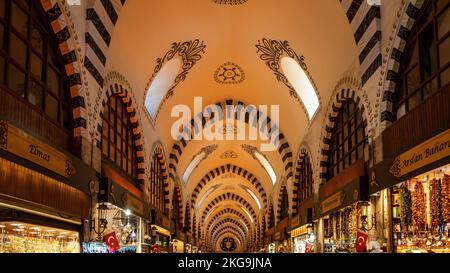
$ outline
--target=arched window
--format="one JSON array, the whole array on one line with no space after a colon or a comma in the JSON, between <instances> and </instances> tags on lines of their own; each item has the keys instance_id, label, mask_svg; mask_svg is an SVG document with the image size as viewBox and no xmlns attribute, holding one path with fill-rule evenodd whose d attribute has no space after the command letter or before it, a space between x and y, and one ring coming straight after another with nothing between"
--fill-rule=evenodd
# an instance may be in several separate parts
<instances>
[{"instance_id":1,"label":"arched window","mask_svg":"<svg viewBox=\"0 0 450 273\"><path fill-rule=\"evenodd\" d=\"M70 130L72 126L71 101L69 87L69 81L65 71L63 58L58 48L57 39L53 33L52 28L42 7L40 1L22 0L1 0L0 6L0 84L18 99L26 101L30 107L41 112L49 119L63 128Z\"/></svg>"},{"instance_id":2,"label":"arched window","mask_svg":"<svg viewBox=\"0 0 450 273\"><path fill-rule=\"evenodd\" d=\"M122 170L125 175L129 177L131 181L137 181L137 176L136 172L137 168L135 143L134 139L133 130L129 114L125 104L118 95L113 95L109 97L102 116L103 121L102 126L103 130L102 135L102 148L103 158L108 160L113 163Z\"/></svg>"},{"instance_id":3,"label":"arched window","mask_svg":"<svg viewBox=\"0 0 450 273\"><path fill-rule=\"evenodd\" d=\"M286 187L283 187L281 200L280 213L279 221L280 221L288 217L289 204L288 195Z\"/></svg>"},{"instance_id":4,"label":"arched window","mask_svg":"<svg viewBox=\"0 0 450 273\"><path fill-rule=\"evenodd\" d=\"M398 76L397 77L397 89L395 93L395 107L398 119L425 100L445 86L450 82L450 41L449 34L450 26L449 1L442 1L432 0L430 1L425 1L424 6L409 37L401 62Z\"/></svg>"},{"instance_id":5,"label":"arched window","mask_svg":"<svg viewBox=\"0 0 450 273\"><path fill-rule=\"evenodd\" d=\"M154 154L152 159L150 171L150 185L151 205L158 209L162 212L165 212L165 195L164 184L165 178L163 165L156 154Z\"/></svg>"},{"instance_id":6,"label":"arched window","mask_svg":"<svg viewBox=\"0 0 450 273\"><path fill-rule=\"evenodd\" d=\"M353 100L349 99L344 102L339 110L338 116L337 116L331 137L330 148L328 152L328 167L327 172L329 181L331 179L358 160L364 158L364 149L367 142L367 138L365 134L365 124L364 124L361 111Z\"/></svg>"},{"instance_id":7,"label":"arched window","mask_svg":"<svg viewBox=\"0 0 450 273\"><path fill-rule=\"evenodd\" d=\"M301 157L298 167L299 168L298 185L298 204L308 199L312 196L313 192L313 174L312 167L309 155L304 153Z\"/></svg>"}]
</instances>

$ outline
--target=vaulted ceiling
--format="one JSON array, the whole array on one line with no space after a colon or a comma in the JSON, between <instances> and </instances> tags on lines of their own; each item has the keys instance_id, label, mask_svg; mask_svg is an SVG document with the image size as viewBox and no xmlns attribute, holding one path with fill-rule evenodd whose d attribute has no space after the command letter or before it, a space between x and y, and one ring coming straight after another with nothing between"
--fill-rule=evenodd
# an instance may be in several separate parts
<instances>
[{"instance_id":1,"label":"vaulted ceiling","mask_svg":"<svg viewBox=\"0 0 450 273\"><path fill-rule=\"evenodd\" d=\"M201 47L185 79L175 86L172 96L164 99L154 120L142 115L144 134L152 134L151 139L159 139L163 144L167 158L174 162L173 175L183 186L183 193L186 201L194 200L195 204L191 204L203 229L202 234L209 237L211 246L219 250L221 240L226 237L233 238L238 244L238 249L245 250L245 242L256 232L251 226L248 232L245 226L261 217L270 197L281 181L289 177L289 161L293 162L300 145L310 131L319 129L334 87L347 68L352 66L357 60L358 53L350 26L340 3L336 0L311 1L307 0L264 0L230 1L197 0L183 1L176 0L154 1L128 0L122 10L112 38L107 66L108 71L117 71L126 77L133 87L135 96L144 110L144 99L156 67L158 58L163 58L171 49L174 43L188 42L188 46ZM171 137L171 127L177 119L170 116L173 106L182 104L194 109L194 97L202 97L203 107L212 104L242 103L246 105L279 105L280 115L277 125L283 137L280 143L285 148L266 152L261 150L262 140L222 141L192 140L185 145ZM315 84L320 101L320 107L311 122L301 102L292 95L287 85L277 80L274 72L261 57L264 51L256 45L266 45L263 39L274 40L271 44L275 60L284 54L295 52L299 57L303 56L309 75ZM258 151L268 160L276 175L275 186L267 171L249 147ZM183 176L194 158L204 151L206 155L192 171L187 181L183 181ZM237 129L227 125L225 132L232 136ZM284 50L276 43L280 41L288 41ZM237 222L226 222L226 218Z\"/></svg>"}]
</instances>

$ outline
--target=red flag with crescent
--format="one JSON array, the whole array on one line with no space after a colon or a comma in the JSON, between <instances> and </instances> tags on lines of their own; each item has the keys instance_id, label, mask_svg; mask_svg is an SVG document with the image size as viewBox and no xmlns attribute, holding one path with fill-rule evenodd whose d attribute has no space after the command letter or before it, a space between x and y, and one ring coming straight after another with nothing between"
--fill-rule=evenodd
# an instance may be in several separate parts
<instances>
[{"instance_id":1,"label":"red flag with crescent","mask_svg":"<svg viewBox=\"0 0 450 273\"><path fill-rule=\"evenodd\" d=\"M103 239L106 244L108 249L110 253L113 253L119 249L120 247L119 243L117 239L116 234L115 232L112 232L105 235L104 235Z\"/></svg>"},{"instance_id":2,"label":"red flag with crescent","mask_svg":"<svg viewBox=\"0 0 450 273\"><path fill-rule=\"evenodd\" d=\"M313 244L307 243L306 242L305 253L313 253Z\"/></svg>"},{"instance_id":3,"label":"red flag with crescent","mask_svg":"<svg viewBox=\"0 0 450 273\"><path fill-rule=\"evenodd\" d=\"M365 252L366 252L366 248L368 239L368 234L364 232L358 230L357 232L356 241L356 251L360 253Z\"/></svg>"}]
</instances>

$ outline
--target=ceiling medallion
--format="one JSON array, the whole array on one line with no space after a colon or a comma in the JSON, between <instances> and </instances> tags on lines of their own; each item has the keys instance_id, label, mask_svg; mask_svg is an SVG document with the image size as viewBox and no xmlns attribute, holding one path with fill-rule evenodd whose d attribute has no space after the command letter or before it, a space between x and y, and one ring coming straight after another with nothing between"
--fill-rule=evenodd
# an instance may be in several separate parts
<instances>
[{"instance_id":1,"label":"ceiling medallion","mask_svg":"<svg viewBox=\"0 0 450 273\"><path fill-rule=\"evenodd\" d=\"M230 135L235 134L235 135L239 133L239 129L238 128L235 124L229 123L226 124L220 128L220 132L225 135Z\"/></svg>"},{"instance_id":2,"label":"ceiling medallion","mask_svg":"<svg viewBox=\"0 0 450 273\"><path fill-rule=\"evenodd\" d=\"M245 79L245 73L243 69L238 65L232 62L227 62L219 67L216 71L214 77L216 82L220 84L238 84L242 83Z\"/></svg>"},{"instance_id":3,"label":"ceiling medallion","mask_svg":"<svg viewBox=\"0 0 450 273\"><path fill-rule=\"evenodd\" d=\"M245 3L249 0L211 0L215 3L221 5L240 5Z\"/></svg>"},{"instance_id":4,"label":"ceiling medallion","mask_svg":"<svg viewBox=\"0 0 450 273\"><path fill-rule=\"evenodd\" d=\"M233 151L229 150L225 152L221 155L221 157L219 158L224 159L234 159L238 158L238 155Z\"/></svg>"}]
</instances>

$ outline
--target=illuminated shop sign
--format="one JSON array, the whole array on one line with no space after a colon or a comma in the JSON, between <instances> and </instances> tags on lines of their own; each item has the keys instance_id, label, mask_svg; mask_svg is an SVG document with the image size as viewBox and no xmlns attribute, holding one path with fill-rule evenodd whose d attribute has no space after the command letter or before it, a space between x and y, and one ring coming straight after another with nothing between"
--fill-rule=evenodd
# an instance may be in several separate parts
<instances>
[{"instance_id":1,"label":"illuminated shop sign","mask_svg":"<svg viewBox=\"0 0 450 273\"><path fill-rule=\"evenodd\" d=\"M71 159L61 152L43 143L30 135L10 124L4 121L0 121L0 148L18 156L26 159L34 163L61 175L67 178L71 177L77 173Z\"/></svg>"},{"instance_id":2,"label":"illuminated shop sign","mask_svg":"<svg viewBox=\"0 0 450 273\"><path fill-rule=\"evenodd\" d=\"M396 177L401 177L409 173L434 162L444 158L450 156L450 129L423 143L408 151L402 154L395 159L390 169L390 173Z\"/></svg>"}]
</instances>

